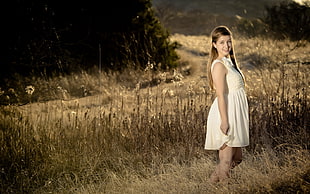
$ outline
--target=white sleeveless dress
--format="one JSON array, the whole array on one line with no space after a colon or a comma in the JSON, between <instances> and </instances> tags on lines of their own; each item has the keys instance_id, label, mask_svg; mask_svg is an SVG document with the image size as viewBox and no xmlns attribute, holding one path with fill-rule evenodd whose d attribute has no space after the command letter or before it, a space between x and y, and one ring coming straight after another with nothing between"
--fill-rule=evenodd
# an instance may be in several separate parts
<instances>
[{"instance_id":1,"label":"white sleeveless dress","mask_svg":"<svg viewBox=\"0 0 310 194\"><path fill-rule=\"evenodd\" d=\"M219 111L218 106L218 101L216 97L213 103L210 108L207 120L207 129L205 143L205 149L210 150L219 150L223 144L225 144L230 147L244 147L249 145L249 121L248 104L246 94L244 88L244 83L242 77L238 71L233 67L232 61L228 58L225 57L220 60L214 60L211 66L212 71L215 63L220 62L224 64L228 71L226 78L228 89L228 93L226 97L228 116L229 125L229 129L227 135L223 134L220 128L221 120Z\"/></svg>"}]
</instances>

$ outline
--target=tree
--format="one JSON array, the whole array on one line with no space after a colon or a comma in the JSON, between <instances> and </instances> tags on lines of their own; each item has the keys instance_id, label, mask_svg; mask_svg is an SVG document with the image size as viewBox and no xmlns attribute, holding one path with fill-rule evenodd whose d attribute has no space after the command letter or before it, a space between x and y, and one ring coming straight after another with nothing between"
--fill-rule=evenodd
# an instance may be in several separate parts
<instances>
[{"instance_id":1,"label":"tree","mask_svg":"<svg viewBox=\"0 0 310 194\"><path fill-rule=\"evenodd\" d=\"M11 0L7 7L2 8L8 12L3 12L1 17L6 35L3 39L4 44L1 45L1 49L5 51L0 53L0 59L3 65L1 72L28 72L33 71L37 72L44 71L49 72L56 71L69 72L80 68L85 69L98 64L98 49L100 44L102 55L102 65L104 69L121 70L127 67L144 68L147 64L152 63L156 69L162 68L165 69L177 66L178 57L175 51L177 43L169 41L169 32L163 28L159 21L154 15L151 0L125 0L102 2L89 0L85 1L78 1L68 0L64 1L56 0Z\"/></svg>"}]
</instances>

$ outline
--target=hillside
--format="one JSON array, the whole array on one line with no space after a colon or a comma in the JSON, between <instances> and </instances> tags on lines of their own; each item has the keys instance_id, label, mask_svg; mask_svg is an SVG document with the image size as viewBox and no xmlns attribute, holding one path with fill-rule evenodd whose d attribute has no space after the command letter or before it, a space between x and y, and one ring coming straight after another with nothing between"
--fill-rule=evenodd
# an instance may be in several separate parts
<instances>
[{"instance_id":1,"label":"hillside","mask_svg":"<svg viewBox=\"0 0 310 194\"><path fill-rule=\"evenodd\" d=\"M237 57L247 81L246 88L249 101L250 123L250 146L244 149L244 162L232 172L229 185L208 183L208 179L217 161L216 152L209 152L204 149L206 119L213 95L207 86L205 76L209 37L202 35L198 36L179 34L174 34L171 39L179 42L183 45L178 50L183 66L173 72L163 72L158 75L149 71L151 66L142 72L129 71L119 75L93 74L82 73L70 76L56 77L50 80L30 80L34 87L34 92L28 95L29 99L34 95L44 96L55 87L60 94L58 100L32 103L22 106L2 106L0 113L1 134L0 138L2 166L0 192L5 193L99 193L232 193L309 193L310 156L309 151L309 101L310 69L305 62L309 61L309 45L295 47L296 43L288 41L277 41L259 38L245 39L235 39L235 46ZM93 90L100 91L100 95L91 95L74 99L69 96L74 94L74 88L78 88L87 93Z\"/></svg>"},{"instance_id":2,"label":"hillside","mask_svg":"<svg viewBox=\"0 0 310 194\"><path fill-rule=\"evenodd\" d=\"M165 27L173 33L177 33L193 35L209 34L213 27L219 25L226 25L230 27L235 23L236 17L241 17L249 19L254 19L263 18L265 15L265 7L277 4L284 0L258 0L254 1L242 0L153 0L153 5L157 12L158 16Z\"/></svg>"}]
</instances>

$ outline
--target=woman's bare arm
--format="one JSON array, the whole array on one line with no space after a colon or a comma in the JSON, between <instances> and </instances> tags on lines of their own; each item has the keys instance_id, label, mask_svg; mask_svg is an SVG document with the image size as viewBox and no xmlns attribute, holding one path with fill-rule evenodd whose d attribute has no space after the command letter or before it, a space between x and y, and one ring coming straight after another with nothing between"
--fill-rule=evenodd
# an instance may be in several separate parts
<instances>
[{"instance_id":1,"label":"woman's bare arm","mask_svg":"<svg viewBox=\"0 0 310 194\"><path fill-rule=\"evenodd\" d=\"M225 95L227 95L227 87L226 78L227 70L223 63L217 62L219 63L215 63L213 68L212 73L213 82L215 87L216 93L218 100L218 105L221 118L221 125L220 127L223 133L226 135L229 128L228 118L227 105Z\"/></svg>"}]
</instances>

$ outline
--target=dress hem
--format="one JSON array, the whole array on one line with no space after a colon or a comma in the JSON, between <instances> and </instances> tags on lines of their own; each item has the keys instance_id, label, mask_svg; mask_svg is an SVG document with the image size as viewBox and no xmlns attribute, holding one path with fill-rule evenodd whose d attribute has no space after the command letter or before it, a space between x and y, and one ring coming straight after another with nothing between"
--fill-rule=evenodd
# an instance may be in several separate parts
<instances>
[{"instance_id":1,"label":"dress hem","mask_svg":"<svg viewBox=\"0 0 310 194\"><path fill-rule=\"evenodd\" d=\"M226 145L229 147L233 147L237 148L240 147L241 148L249 146L249 143L248 145L236 146L232 146ZM220 150L220 148L206 148L206 147L203 149L208 150Z\"/></svg>"}]
</instances>

